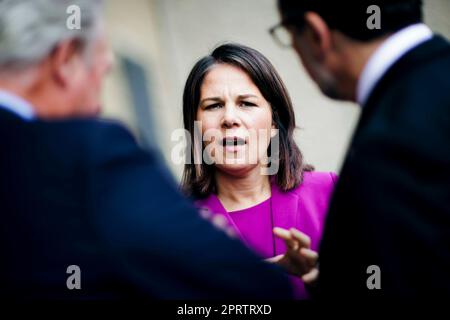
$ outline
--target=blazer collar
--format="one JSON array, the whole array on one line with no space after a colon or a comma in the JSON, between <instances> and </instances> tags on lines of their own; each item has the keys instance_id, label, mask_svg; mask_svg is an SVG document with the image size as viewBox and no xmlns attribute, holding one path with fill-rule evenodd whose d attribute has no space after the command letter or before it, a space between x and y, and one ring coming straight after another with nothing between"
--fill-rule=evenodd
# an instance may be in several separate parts
<instances>
[{"instance_id":1,"label":"blazer collar","mask_svg":"<svg viewBox=\"0 0 450 320\"><path fill-rule=\"evenodd\" d=\"M28 121L35 119L35 113L31 104L23 98L4 90L0 90L0 108L9 111L22 118L23 120Z\"/></svg>"},{"instance_id":2,"label":"blazer collar","mask_svg":"<svg viewBox=\"0 0 450 320\"><path fill-rule=\"evenodd\" d=\"M2 105L0 103L0 119L3 121L7 121L22 122L25 120L21 117L16 113L8 109Z\"/></svg>"}]
</instances>

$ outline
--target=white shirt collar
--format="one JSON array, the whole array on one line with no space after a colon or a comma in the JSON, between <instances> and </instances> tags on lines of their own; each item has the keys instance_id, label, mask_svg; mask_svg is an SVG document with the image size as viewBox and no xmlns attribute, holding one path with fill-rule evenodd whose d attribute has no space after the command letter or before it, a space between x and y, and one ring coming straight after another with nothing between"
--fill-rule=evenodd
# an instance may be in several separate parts
<instances>
[{"instance_id":1,"label":"white shirt collar","mask_svg":"<svg viewBox=\"0 0 450 320\"><path fill-rule=\"evenodd\" d=\"M23 119L29 121L33 120L35 117L35 113L33 108L31 104L22 98L16 95L4 90L0 90L0 107L14 113Z\"/></svg>"},{"instance_id":2,"label":"white shirt collar","mask_svg":"<svg viewBox=\"0 0 450 320\"><path fill-rule=\"evenodd\" d=\"M357 89L357 101L359 105L363 106L367 101L372 91L378 82L388 70L391 67L403 56L409 51L420 44L432 38L433 34L429 27L422 23L418 23L407 27L390 36L374 53L366 64L358 82Z\"/></svg>"}]
</instances>

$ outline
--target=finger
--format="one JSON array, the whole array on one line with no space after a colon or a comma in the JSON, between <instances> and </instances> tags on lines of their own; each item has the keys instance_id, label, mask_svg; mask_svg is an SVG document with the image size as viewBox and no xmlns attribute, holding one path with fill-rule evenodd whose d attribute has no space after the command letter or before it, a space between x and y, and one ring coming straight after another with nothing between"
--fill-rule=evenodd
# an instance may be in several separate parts
<instances>
[{"instance_id":1,"label":"finger","mask_svg":"<svg viewBox=\"0 0 450 320\"><path fill-rule=\"evenodd\" d=\"M201 217L206 220L210 220L212 215L212 213L209 209L205 208L200 208L198 211Z\"/></svg>"},{"instance_id":2,"label":"finger","mask_svg":"<svg viewBox=\"0 0 450 320\"><path fill-rule=\"evenodd\" d=\"M279 227L275 227L273 230L274 234L283 239L284 240L290 240L292 237L289 231L285 229Z\"/></svg>"},{"instance_id":3,"label":"finger","mask_svg":"<svg viewBox=\"0 0 450 320\"><path fill-rule=\"evenodd\" d=\"M311 242L311 241L310 237L305 234L294 228L290 228L290 233L294 239L295 239L300 242L300 246L310 248Z\"/></svg>"},{"instance_id":4,"label":"finger","mask_svg":"<svg viewBox=\"0 0 450 320\"><path fill-rule=\"evenodd\" d=\"M319 274L319 270L317 268L313 268L311 271L304 275L302 277L303 282L307 283L305 284L310 284L314 282L318 279Z\"/></svg>"},{"instance_id":5,"label":"finger","mask_svg":"<svg viewBox=\"0 0 450 320\"><path fill-rule=\"evenodd\" d=\"M232 226L230 226L227 219L223 216L219 214L218 214L211 216L209 219L213 225L214 226L218 229L224 232L231 238L237 238L237 234Z\"/></svg>"},{"instance_id":6,"label":"finger","mask_svg":"<svg viewBox=\"0 0 450 320\"><path fill-rule=\"evenodd\" d=\"M278 255L274 257L268 258L263 261L265 261L269 263L275 263L282 259L284 255L280 254L281 255Z\"/></svg>"},{"instance_id":7,"label":"finger","mask_svg":"<svg viewBox=\"0 0 450 320\"><path fill-rule=\"evenodd\" d=\"M234 239L238 237L236 232L235 231L233 227L227 227L225 233L226 231L226 233L229 237Z\"/></svg>"},{"instance_id":8,"label":"finger","mask_svg":"<svg viewBox=\"0 0 450 320\"><path fill-rule=\"evenodd\" d=\"M300 251L301 255L308 259L317 261L319 256L317 252L307 248L302 248Z\"/></svg>"},{"instance_id":9,"label":"finger","mask_svg":"<svg viewBox=\"0 0 450 320\"><path fill-rule=\"evenodd\" d=\"M315 267L317 264L319 256L317 252L314 251L306 248L302 248L300 251L301 256L303 256L307 262L310 267Z\"/></svg>"},{"instance_id":10,"label":"finger","mask_svg":"<svg viewBox=\"0 0 450 320\"><path fill-rule=\"evenodd\" d=\"M228 228L228 223L227 219L223 216L219 214L215 214L211 219L212 224L217 228L226 232L227 226Z\"/></svg>"},{"instance_id":11,"label":"finger","mask_svg":"<svg viewBox=\"0 0 450 320\"><path fill-rule=\"evenodd\" d=\"M293 238L289 231L285 229L277 227L276 226L273 230L274 234L285 241L287 247L293 250L298 250L296 249L300 246L299 245L295 239L293 239Z\"/></svg>"}]
</instances>

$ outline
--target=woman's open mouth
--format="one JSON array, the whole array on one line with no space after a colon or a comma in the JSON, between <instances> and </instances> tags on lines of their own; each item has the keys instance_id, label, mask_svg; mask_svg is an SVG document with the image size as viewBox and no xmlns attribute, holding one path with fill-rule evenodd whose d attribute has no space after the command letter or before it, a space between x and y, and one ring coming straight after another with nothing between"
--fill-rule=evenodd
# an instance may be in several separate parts
<instances>
[{"instance_id":1,"label":"woman's open mouth","mask_svg":"<svg viewBox=\"0 0 450 320\"><path fill-rule=\"evenodd\" d=\"M222 145L225 149L226 152L237 152L239 149L247 144L246 140L242 138L234 136L235 137L226 137L222 139Z\"/></svg>"}]
</instances>

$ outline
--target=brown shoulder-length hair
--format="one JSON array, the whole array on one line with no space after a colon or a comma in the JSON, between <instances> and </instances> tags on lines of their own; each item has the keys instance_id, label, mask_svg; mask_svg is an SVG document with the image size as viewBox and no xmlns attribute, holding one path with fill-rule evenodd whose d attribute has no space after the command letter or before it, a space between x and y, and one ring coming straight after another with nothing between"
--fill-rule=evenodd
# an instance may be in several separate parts
<instances>
[{"instance_id":1,"label":"brown shoulder-length hair","mask_svg":"<svg viewBox=\"0 0 450 320\"><path fill-rule=\"evenodd\" d=\"M187 159L184 169L181 186L186 195L196 198L204 198L212 193L216 193L216 187L214 175L214 165L209 165L204 163L194 164L195 145L194 140L195 133L194 123L196 119L199 105L201 85L207 73L217 64L228 64L239 68L248 74L254 83L271 106L273 122L278 130L279 138L279 169L275 176L275 181L281 190L286 191L292 190L302 182L304 171L313 171L312 166L304 165L302 155L293 137L294 129L296 128L295 117L291 100L286 88L279 75L268 59L256 50L240 44L225 44L216 48L211 54L200 59L194 66L189 75L185 85L183 96L183 115L184 127L189 133L190 141L187 154L192 159Z\"/></svg>"}]
</instances>

